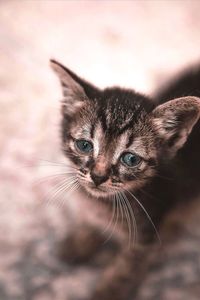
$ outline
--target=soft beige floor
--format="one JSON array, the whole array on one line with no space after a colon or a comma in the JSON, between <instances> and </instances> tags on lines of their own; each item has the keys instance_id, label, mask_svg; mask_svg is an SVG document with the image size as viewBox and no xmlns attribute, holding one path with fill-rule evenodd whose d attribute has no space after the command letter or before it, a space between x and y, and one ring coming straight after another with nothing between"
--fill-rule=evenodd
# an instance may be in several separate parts
<instances>
[{"instance_id":1,"label":"soft beige floor","mask_svg":"<svg viewBox=\"0 0 200 300\"><path fill-rule=\"evenodd\" d=\"M48 197L44 193L49 191L50 183L35 184L36 180L47 174L54 174L56 170L40 160L62 161L59 146L59 99L61 95L58 82L48 65L49 58L56 58L76 72L101 87L116 84L134 88L145 93L151 93L169 77L189 64L200 61L200 1L149 1L38 1L11 1L1 0L0 5L0 154L1 159L0 176L0 300L54 300L71 299L67 294L70 290L71 296L77 293L83 296L86 292L87 280L93 276L90 271L81 269L71 275L67 275L69 270L61 266L52 253L55 242L64 235L67 227L66 216L59 205L46 205Z\"/></svg>"}]
</instances>

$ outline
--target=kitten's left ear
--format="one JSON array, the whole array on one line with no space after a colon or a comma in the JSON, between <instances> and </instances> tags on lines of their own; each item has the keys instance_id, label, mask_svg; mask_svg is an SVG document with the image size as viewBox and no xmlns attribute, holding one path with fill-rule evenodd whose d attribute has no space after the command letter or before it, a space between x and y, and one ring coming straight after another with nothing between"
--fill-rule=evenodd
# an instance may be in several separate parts
<instances>
[{"instance_id":1,"label":"kitten's left ear","mask_svg":"<svg viewBox=\"0 0 200 300\"><path fill-rule=\"evenodd\" d=\"M58 62L52 59L51 61L50 59L50 64L52 68L56 73L58 76L61 83L63 93L64 97L63 102L63 113L70 116L78 110L84 105L84 101L95 98L96 94L98 93L98 89L91 85L87 82L84 80L80 78L74 73L70 70Z\"/></svg>"},{"instance_id":2,"label":"kitten's left ear","mask_svg":"<svg viewBox=\"0 0 200 300\"><path fill-rule=\"evenodd\" d=\"M200 115L200 98L189 96L187 97L179 98L165 103L155 108L152 113L151 118L152 116L153 125L165 148L171 155L171 156L175 155L178 150L183 146L187 139L193 127L199 119Z\"/></svg>"}]
</instances>

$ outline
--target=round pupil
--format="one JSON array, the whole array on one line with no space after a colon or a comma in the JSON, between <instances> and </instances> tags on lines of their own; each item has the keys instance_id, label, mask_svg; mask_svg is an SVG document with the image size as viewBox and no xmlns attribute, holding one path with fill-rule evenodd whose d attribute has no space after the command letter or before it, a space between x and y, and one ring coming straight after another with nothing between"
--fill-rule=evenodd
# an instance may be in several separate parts
<instances>
[{"instance_id":1,"label":"round pupil","mask_svg":"<svg viewBox=\"0 0 200 300\"><path fill-rule=\"evenodd\" d=\"M126 153L126 154L122 156L122 161L127 165L131 167L136 166L139 162L140 161L139 157L131 153Z\"/></svg>"},{"instance_id":2,"label":"round pupil","mask_svg":"<svg viewBox=\"0 0 200 300\"><path fill-rule=\"evenodd\" d=\"M77 141L76 142L77 146L79 149L80 150L83 152L90 152L92 149L93 148L91 143L85 140L79 140Z\"/></svg>"}]
</instances>

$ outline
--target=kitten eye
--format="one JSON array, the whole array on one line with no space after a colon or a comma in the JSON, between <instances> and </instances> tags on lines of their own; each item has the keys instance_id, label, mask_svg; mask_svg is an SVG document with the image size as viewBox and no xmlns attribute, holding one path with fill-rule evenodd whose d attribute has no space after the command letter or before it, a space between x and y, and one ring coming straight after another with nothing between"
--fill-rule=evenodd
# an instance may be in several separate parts
<instances>
[{"instance_id":1,"label":"kitten eye","mask_svg":"<svg viewBox=\"0 0 200 300\"><path fill-rule=\"evenodd\" d=\"M128 152L127 152L123 154L122 154L121 158L121 162L127 166L130 167L134 167L138 165L140 163L141 159L138 155Z\"/></svg>"},{"instance_id":2,"label":"kitten eye","mask_svg":"<svg viewBox=\"0 0 200 300\"><path fill-rule=\"evenodd\" d=\"M86 140L80 139L81 140L77 140L76 139L75 144L79 151L83 152L84 153L90 153L93 149L93 144L90 142Z\"/></svg>"}]
</instances>

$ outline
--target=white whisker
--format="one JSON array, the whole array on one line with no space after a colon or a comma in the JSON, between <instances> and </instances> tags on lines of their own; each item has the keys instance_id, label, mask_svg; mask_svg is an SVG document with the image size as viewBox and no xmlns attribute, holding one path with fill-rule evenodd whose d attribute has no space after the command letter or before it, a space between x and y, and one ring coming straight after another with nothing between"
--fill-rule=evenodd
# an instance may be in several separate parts
<instances>
[{"instance_id":1,"label":"white whisker","mask_svg":"<svg viewBox=\"0 0 200 300\"><path fill-rule=\"evenodd\" d=\"M126 203L123 198L121 192L119 194L120 200L121 198L122 206L123 208L125 213L126 221L128 227L129 243L129 248L130 248L132 237L132 229L131 222L128 210L126 204Z\"/></svg>"},{"instance_id":2,"label":"white whisker","mask_svg":"<svg viewBox=\"0 0 200 300\"><path fill-rule=\"evenodd\" d=\"M59 194L67 188L74 182L77 180L76 177L77 176L72 176L74 177L67 178L63 180L58 184L56 185L56 189L51 196L47 201L47 205L51 203L53 203L54 200L58 198ZM47 193L47 197L52 191L51 189L51 191Z\"/></svg>"},{"instance_id":3,"label":"white whisker","mask_svg":"<svg viewBox=\"0 0 200 300\"><path fill-rule=\"evenodd\" d=\"M134 245L137 241L138 232L137 229L137 224L133 209L130 204L129 201L126 196L124 192L122 192L122 195L124 199L124 201L127 207L128 213L130 214L130 218L132 222L131 221L133 228L133 243ZM130 246L131 248L131 243Z\"/></svg>"},{"instance_id":4,"label":"white whisker","mask_svg":"<svg viewBox=\"0 0 200 300\"><path fill-rule=\"evenodd\" d=\"M118 222L119 214L118 203L118 199L116 194L112 195L114 196L115 210L117 213L115 220L113 224L113 227L110 233L106 239L104 243L104 244L109 240L110 240L115 230L116 226Z\"/></svg>"},{"instance_id":5,"label":"white whisker","mask_svg":"<svg viewBox=\"0 0 200 300\"><path fill-rule=\"evenodd\" d=\"M63 192L64 193L66 191L66 196L68 196L80 187L80 185L78 181L76 181L72 183L70 187L67 191L65 189ZM61 198L60 202L60 206L64 205L64 202L66 198L65 198L62 200Z\"/></svg>"},{"instance_id":6,"label":"white whisker","mask_svg":"<svg viewBox=\"0 0 200 300\"><path fill-rule=\"evenodd\" d=\"M38 159L38 161L42 162L39 164L46 163L47 167L48 165L51 166L57 166L64 167L72 169L77 169L77 168L73 166L68 164L65 162L56 162L44 159Z\"/></svg>"},{"instance_id":7,"label":"white whisker","mask_svg":"<svg viewBox=\"0 0 200 300\"><path fill-rule=\"evenodd\" d=\"M115 199L114 195L112 195L112 214L111 218L109 222L103 231L103 234L107 232L107 230L108 232L110 228L113 223L115 216L115 212L116 208Z\"/></svg>"},{"instance_id":8,"label":"white whisker","mask_svg":"<svg viewBox=\"0 0 200 300\"><path fill-rule=\"evenodd\" d=\"M162 243L157 229L156 228L156 227L147 211L140 201L137 199L137 197L128 190L126 190L135 200L139 205L142 209L146 215L148 219L153 227L155 232L160 244Z\"/></svg>"},{"instance_id":9,"label":"white whisker","mask_svg":"<svg viewBox=\"0 0 200 300\"><path fill-rule=\"evenodd\" d=\"M75 173L73 172L66 172L62 173L59 173L45 176L42 178L38 179L33 182L33 185L38 185L46 181L48 181L52 179L59 179L65 177L65 178L69 175L75 175Z\"/></svg>"}]
</instances>

